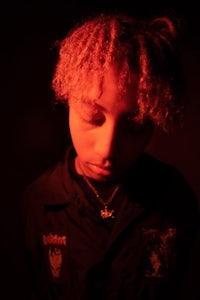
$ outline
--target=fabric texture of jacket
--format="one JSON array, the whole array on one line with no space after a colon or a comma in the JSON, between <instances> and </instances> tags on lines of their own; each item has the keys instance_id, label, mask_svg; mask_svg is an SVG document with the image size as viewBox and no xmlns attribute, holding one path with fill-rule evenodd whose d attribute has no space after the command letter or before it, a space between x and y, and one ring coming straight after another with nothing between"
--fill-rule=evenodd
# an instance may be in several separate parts
<instances>
[{"instance_id":1,"label":"fabric texture of jacket","mask_svg":"<svg viewBox=\"0 0 200 300\"><path fill-rule=\"evenodd\" d=\"M31 276L33 299L42 300L92 300L160 300L179 299L179 290L183 284L191 254L195 231L198 225L198 209L195 197L184 179L175 168L164 163L146 154L142 155L122 180L118 197L120 201L113 224L109 229L104 225L105 221L100 217L99 213L88 200L86 195L79 183L74 179L70 171L69 162L73 160L74 153L71 147L67 152L65 158L47 171L27 187L23 195L23 220L24 236L27 258L27 269Z\"/></svg>"}]
</instances>

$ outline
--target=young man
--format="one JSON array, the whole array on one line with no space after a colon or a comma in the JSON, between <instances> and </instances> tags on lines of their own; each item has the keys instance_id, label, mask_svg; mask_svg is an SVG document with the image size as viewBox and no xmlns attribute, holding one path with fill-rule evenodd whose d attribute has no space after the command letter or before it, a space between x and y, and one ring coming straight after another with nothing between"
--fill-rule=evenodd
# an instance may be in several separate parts
<instances>
[{"instance_id":1,"label":"young man","mask_svg":"<svg viewBox=\"0 0 200 300\"><path fill-rule=\"evenodd\" d=\"M198 207L190 187L176 169L144 153L145 149L151 138L155 126L159 126L164 130L168 130L172 121L182 115L181 75L179 67L175 24L169 18L164 17L143 21L119 14L102 14L75 26L59 44L59 57L53 78L52 85L57 100L61 101L69 107L69 126L72 144L67 150L64 159L48 170L30 185L23 194L23 221L27 259L27 267L31 280L32 299L53 299L88 300L92 299L127 300L157 300L180 299L180 291L186 277L195 235L198 225Z\"/></svg>"}]
</instances>

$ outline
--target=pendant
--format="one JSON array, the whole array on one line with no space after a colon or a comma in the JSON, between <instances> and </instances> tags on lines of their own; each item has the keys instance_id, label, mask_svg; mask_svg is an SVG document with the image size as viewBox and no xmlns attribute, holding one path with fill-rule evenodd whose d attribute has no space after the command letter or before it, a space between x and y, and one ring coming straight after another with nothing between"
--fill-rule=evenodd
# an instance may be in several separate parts
<instances>
[{"instance_id":1,"label":"pendant","mask_svg":"<svg viewBox=\"0 0 200 300\"><path fill-rule=\"evenodd\" d=\"M108 209L106 205L104 208L104 210L103 208L100 212L102 218L104 219L109 218L109 217L114 218L114 214L113 216L114 210L113 209L111 210Z\"/></svg>"}]
</instances>

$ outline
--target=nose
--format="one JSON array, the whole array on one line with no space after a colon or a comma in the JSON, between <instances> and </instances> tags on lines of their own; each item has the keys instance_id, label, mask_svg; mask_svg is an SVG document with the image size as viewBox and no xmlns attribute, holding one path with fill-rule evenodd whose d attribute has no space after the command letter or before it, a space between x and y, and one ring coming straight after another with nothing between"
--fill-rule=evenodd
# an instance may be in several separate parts
<instances>
[{"instance_id":1,"label":"nose","mask_svg":"<svg viewBox=\"0 0 200 300\"><path fill-rule=\"evenodd\" d=\"M99 132L96 135L96 141L94 150L96 154L97 154L104 160L111 160L118 150L118 144L119 134L117 128L117 126L113 123L109 123L111 124L103 125L103 126L99 128Z\"/></svg>"}]
</instances>

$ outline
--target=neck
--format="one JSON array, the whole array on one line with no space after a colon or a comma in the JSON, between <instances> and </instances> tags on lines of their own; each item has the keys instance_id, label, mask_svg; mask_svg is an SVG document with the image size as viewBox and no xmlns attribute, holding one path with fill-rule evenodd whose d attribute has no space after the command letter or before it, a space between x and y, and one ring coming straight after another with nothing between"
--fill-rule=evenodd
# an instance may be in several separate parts
<instances>
[{"instance_id":1,"label":"neck","mask_svg":"<svg viewBox=\"0 0 200 300\"><path fill-rule=\"evenodd\" d=\"M83 169L82 169L80 164L77 158L76 159L75 163L76 165L76 170L79 170L79 175L81 175L88 186L93 192L98 200L106 207L112 202L120 187L120 185L118 184L116 185L115 183L113 190L113 182L112 185L112 192L108 199L104 200L94 185L94 183L92 183L92 179L86 176L84 173ZM101 183L102 185L102 182ZM105 189L105 186L104 187Z\"/></svg>"}]
</instances>

